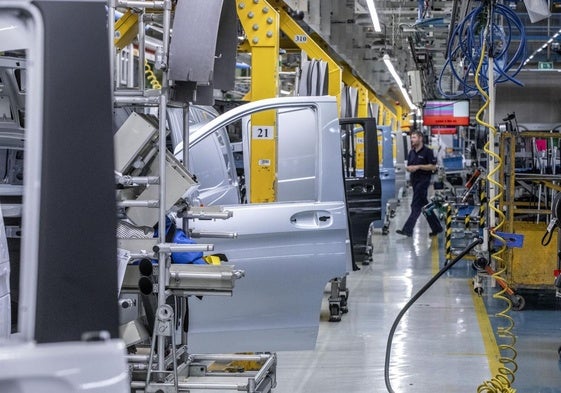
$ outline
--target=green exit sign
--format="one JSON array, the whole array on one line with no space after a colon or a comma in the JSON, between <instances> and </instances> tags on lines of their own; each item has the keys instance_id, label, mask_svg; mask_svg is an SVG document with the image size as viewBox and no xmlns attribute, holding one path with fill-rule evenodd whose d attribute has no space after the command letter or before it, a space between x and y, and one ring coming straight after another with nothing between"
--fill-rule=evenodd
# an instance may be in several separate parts
<instances>
[{"instance_id":1,"label":"green exit sign","mask_svg":"<svg viewBox=\"0 0 561 393\"><path fill-rule=\"evenodd\" d=\"M553 69L553 62L538 62L538 69Z\"/></svg>"}]
</instances>

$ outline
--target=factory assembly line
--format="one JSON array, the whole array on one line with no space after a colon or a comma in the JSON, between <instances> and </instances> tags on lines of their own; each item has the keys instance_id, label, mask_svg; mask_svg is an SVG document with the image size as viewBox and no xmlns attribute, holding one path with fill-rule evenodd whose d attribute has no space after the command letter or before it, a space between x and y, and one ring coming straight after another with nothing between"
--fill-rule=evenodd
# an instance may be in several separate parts
<instances>
[{"instance_id":1,"label":"factory assembly line","mask_svg":"<svg viewBox=\"0 0 561 393\"><path fill-rule=\"evenodd\" d=\"M405 331L420 320L411 308L428 289L454 280L462 261L468 260L469 297L449 290L438 310L449 319L448 300L464 312L466 298L497 309L495 352L474 346L472 357L492 359L481 373L492 375L477 388L477 392L516 392L516 330L511 310L524 312L537 292L557 297L561 291L560 243L550 241L559 230L559 118L540 111L540 124L526 119L517 88L541 79L522 70L541 50L524 60L527 28L519 16L522 6L534 24L551 16L559 2L530 6L531 1L381 1L324 2L313 0L0 0L0 203L0 392L37 392L148 393L242 391L250 393L381 390L382 379L389 393L419 372L403 377ZM422 215L445 229L428 234L424 218L401 238L395 234L412 201L407 185L424 165L432 168L430 196ZM413 281L430 249L436 262L424 285L395 293L400 284ZM431 149L427 164L413 165L406 161L421 151L408 140L412 132ZM541 237L540 251L530 269L523 250ZM346 360L343 346L363 362L361 371L351 371ZM458 316L455 341L474 329ZM378 322L376 333L364 329L363 317ZM342 357L324 366L326 348ZM325 339L340 334L340 348L333 349ZM446 27L446 50L429 49L441 40ZM418 12L412 25L402 19L414 8ZM384 356L373 336L387 344ZM356 64L377 60L371 70ZM331 377L346 381L343 387L329 382ZM420 376L421 391L433 391ZM381 7L383 33L375 8ZM281 363L291 356L302 363Z\"/></svg>"},{"instance_id":2,"label":"factory assembly line","mask_svg":"<svg viewBox=\"0 0 561 393\"><path fill-rule=\"evenodd\" d=\"M104 2L49 2L19 5L2 2L3 26L15 26L4 33L3 83L18 100L20 117L14 119L6 154L18 160L9 170L23 170L27 182L13 183L15 209L6 213L21 221L21 263L16 264L23 280L17 291L17 333L5 356L2 385L25 390L35 383L11 379L23 364L37 358L54 368L40 369L28 378L41 380L41 391L52 391L63 382L72 390L85 383L95 391L149 391L206 389L210 388L266 392L275 386L276 350L314 348L319 324L319 315L325 286L330 282L334 319L342 316L342 296L349 296L341 284L351 267L344 185L336 100L332 97L299 97L262 100L235 109L190 132L183 121L190 111L187 104L181 106L179 122L168 121L177 105L169 94L185 94L170 88L170 73L180 73L182 55L170 55L171 2L135 4L146 19L156 6L155 16L165 29L153 67L161 72L161 86L144 85L145 55L140 55L138 74L118 67L129 54L108 46L109 40L92 40L102 32L113 32L116 6L106 9ZM245 198L255 201L259 195L249 163L251 141L262 137L255 132L275 133L280 163L275 174L275 203L242 203L235 163L226 128L238 122L243 128ZM68 82L82 77L85 67L80 63L63 65L56 57L46 56L69 44L73 35L74 56L94 71L88 86L73 90ZM256 370L224 373L209 366L223 362L254 362ZM59 30L56 22L87 11L90 24L67 23ZM204 160L195 176L181 164L193 156ZM69 361L78 369L79 373L49 380L48 375L59 375ZM175 143L177 158L168 148L170 127L181 139ZM62 299L42 296L42 292L63 291ZM259 126L259 116L274 119L270 127ZM91 370L92 357L107 367ZM148 46L140 33L134 40L141 47ZM69 352L80 352L83 362L67 356ZM84 290L91 302L82 304L69 299L84 299ZM181 6L177 5L173 14L190 13ZM47 271L67 271L56 279ZM58 77L66 80L62 89L55 84ZM217 195L215 181L225 188ZM299 151L290 148L298 137ZM176 32L182 30L179 21L175 21ZM10 311L10 298L2 310ZM183 151L184 141L189 140L189 148ZM73 294L68 285L83 295ZM332 181L337 173L342 181ZM226 340L218 344L216 335Z\"/></svg>"}]
</instances>

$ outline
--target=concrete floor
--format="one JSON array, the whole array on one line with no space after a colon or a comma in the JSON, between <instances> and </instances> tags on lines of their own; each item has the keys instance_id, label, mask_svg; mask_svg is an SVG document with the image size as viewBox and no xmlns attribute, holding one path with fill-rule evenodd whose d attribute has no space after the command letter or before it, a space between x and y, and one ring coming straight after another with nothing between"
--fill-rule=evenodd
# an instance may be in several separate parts
<instances>
[{"instance_id":1,"label":"concrete floor","mask_svg":"<svg viewBox=\"0 0 561 393\"><path fill-rule=\"evenodd\" d=\"M389 235L374 234L373 262L348 276L349 295L348 304L349 311L339 323L328 322L329 312L325 303L316 349L312 351L278 352L277 393L387 392L384 377L384 363L388 334L395 318L405 304L443 265L443 234L436 238L427 237L430 230L424 218L420 216L413 238L406 238L395 233L395 229L401 227L409 211L408 201L404 200L391 224ZM474 295L471 282L474 272L469 261L459 261L419 299L405 315L397 329L393 341L389 374L394 392L477 392L478 386L497 372L499 352L496 344L504 342L496 335L497 325L504 323L494 314L505 307L491 296L498 291L488 283L483 296ZM561 343L561 312L552 310L527 310L511 312L515 325L518 370L513 387L519 392L538 393L561 392L561 375L558 348Z\"/></svg>"}]
</instances>

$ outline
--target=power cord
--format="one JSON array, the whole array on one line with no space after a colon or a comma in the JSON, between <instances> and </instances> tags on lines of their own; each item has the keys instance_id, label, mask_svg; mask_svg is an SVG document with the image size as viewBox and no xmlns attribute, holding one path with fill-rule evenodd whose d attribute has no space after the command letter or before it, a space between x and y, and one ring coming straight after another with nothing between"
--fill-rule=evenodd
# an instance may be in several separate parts
<instances>
[{"instance_id":1,"label":"power cord","mask_svg":"<svg viewBox=\"0 0 561 393\"><path fill-rule=\"evenodd\" d=\"M503 168L502 158L493 151L493 147L488 140L483 149L488 155L488 162L495 161L496 165L487 175L488 182L496 187L497 194L489 200L489 214L495 214L498 220L494 228L489 229L490 237L500 245L498 249L490 255L497 271L491 277L505 284L502 290L494 294L492 298L503 300L506 305L505 309L497 313L496 317L503 319L507 325L497 326L497 336L510 340L509 343L498 345L501 355L499 360L502 365L495 376L489 380L483 382L477 389L477 393L514 393L515 389L512 386L518 366L516 362L517 352L515 348L516 337L512 331L514 327L514 319L508 314L512 307L512 302L505 294L508 290L507 280L504 278L506 270L506 264L503 256L506 250L506 240L497 233L504 225L506 221L505 215L502 210L497 207L497 203L502 198L504 186L493 177ZM497 133L496 127L483 121L482 117L485 111L490 105L490 98L486 91L489 87L483 87L480 82L481 74L485 56L486 40L483 40L482 50L475 75L475 82L478 90L485 102L476 114L476 121L496 137Z\"/></svg>"},{"instance_id":2,"label":"power cord","mask_svg":"<svg viewBox=\"0 0 561 393\"><path fill-rule=\"evenodd\" d=\"M406 304L402 309L396 318L390 330L387 342L385 359L384 374L386 387L389 393L395 393L391 385L390 374L389 376L392 343L395 332L402 318L407 311L437 280L476 246L483 243L483 239L479 238L475 238L470 244L455 257L452 261L447 264L420 289Z\"/></svg>"},{"instance_id":3,"label":"power cord","mask_svg":"<svg viewBox=\"0 0 561 393\"><path fill-rule=\"evenodd\" d=\"M439 76L438 85L439 90L442 95L449 98L472 97L478 94L479 90L470 81L470 77L476 70L480 56L485 55L494 58L493 70L495 74L495 84L510 81L522 87L522 83L514 78L522 70L525 53L525 44L526 40L524 25L515 12L508 7L498 3L489 5L483 0L480 6L475 8L456 26L451 35L447 49L448 56ZM445 91L442 86L443 76L446 71L450 72L459 85L461 92L456 94ZM483 72L480 83L484 89L488 89L487 71L490 63L485 58L481 68ZM520 41L514 51L508 51L512 48L512 36L520 36ZM489 47L489 53L485 54L484 46ZM460 67L456 67L454 62L459 59ZM494 22L498 20L505 21L500 25ZM509 58L509 52L514 54Z\"/></svg>"}]
</instances>

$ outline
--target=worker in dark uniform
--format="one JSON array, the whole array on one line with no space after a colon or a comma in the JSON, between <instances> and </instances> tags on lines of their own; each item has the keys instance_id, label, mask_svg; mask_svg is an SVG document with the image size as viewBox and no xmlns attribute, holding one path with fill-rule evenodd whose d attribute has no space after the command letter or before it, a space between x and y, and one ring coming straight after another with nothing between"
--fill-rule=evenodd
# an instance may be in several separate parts
<instances>
[{"instance_id":1,"label":"worker in dark uniform","mask_svg":"<svg viewBox=\"0 0 561 393\"><path fill-rule=\"evenodd\" d=\"M427 194L433 172L436 170L436 159L432 150L424 145L423 140L423 133L420 131L412 131L410 136L411 142L411 149L408 155L406 171L410 172L410 181L413 191L410 214L402 229L395 230L398 234L410 237L413 235L413 230L417 220L422 211L423 206L428 204ZM428 236L435 236L443 230L437 217L431 217L432 219L427 218L432 231Z\"/></svg>"}]
</instances>

